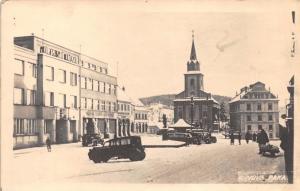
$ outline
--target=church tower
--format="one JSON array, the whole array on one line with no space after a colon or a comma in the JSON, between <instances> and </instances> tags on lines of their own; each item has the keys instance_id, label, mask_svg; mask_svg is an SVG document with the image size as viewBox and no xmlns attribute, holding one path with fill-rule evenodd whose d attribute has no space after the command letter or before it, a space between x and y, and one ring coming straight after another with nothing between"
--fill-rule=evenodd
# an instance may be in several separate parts
<instances>
[{"instance_id":1,"label":"church tower","mask_svg":"<svg viewBox=\"0 0 300 191\"><path fill-rule=\"evenodd\" d=\"M197 59L195 46L194 39L194 32L192 35L192 44L190 56L190 60L187 63L187 72L183 75L185 75L185 96L187 97L191 97L191 96L195 97L199 97L199 90L204 91L203 82L203 75L200 71L200 64L198 60Z\"/></svg>"}]
</instances>

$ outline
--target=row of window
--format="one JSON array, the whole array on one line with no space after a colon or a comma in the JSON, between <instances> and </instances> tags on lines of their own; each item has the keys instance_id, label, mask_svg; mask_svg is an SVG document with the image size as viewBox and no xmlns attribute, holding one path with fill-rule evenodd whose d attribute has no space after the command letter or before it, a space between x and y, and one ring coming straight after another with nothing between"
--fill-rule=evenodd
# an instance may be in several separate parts
<instances>
[{"instance_id":1,"label":"row of window","mask_svg":"<svg viewBox=\"0 0 300 191\"><path fill-rule=\"evenodd\" d=\"M95 80L91 78L83 77L82 75L81 80L81 88L84 89L91 90L103 93L109 94L116 95L116 89L117 91L116 85L111 84Z\"/></svg>"},{"instance_id":2,"label":"row of window","mask_svg":"<svg viewBox=\"0 0 300 191\"><path fill-rule=\"evenodd\" d=\"M141 113L136 113L135 115L135 119L140 120L147 120L147 114Z\"/></svg>"},{"instance_id":3,"label":"row of window","mask_svg":"<svg viewBox=\"0 0 300 191\"><path fill-rule=\"evenodd\" d=\"M14 104L20 104L35 105L36 103L36 90L31 90L27 89L26 92L26 99L25 96L25 90L20 88L14 88L14 96L13 98Z\"/></svg>"},{"instance_id":4,"label":"row of window","mask_svg":"<svg viewBox=\"0 0 300 191\"><path fill-rule=\"evenodd\" d=\"M15 59L15 70L14 68L15 74L24 75L25 75L25 60ZM87 68L97 71L102 72L100 73L108 74L107 68L99 67L93 64L89 63L87 63ZM54 80L54 67L48 66L46 66L46 71L47 79L50 80ZM36 78L37 76L37 64L32 63L28 62L30 70L31 70L31 75ZM64 81L63 78L64 74L66 71L60 69L60 76L62 76L62 81ZM82 66L84 66L83 61L82 62Z\"/></svg>"},{"instance_id":5,"label":"row of window","mask_svg":"<svg viewBox=\"0 0 300 191\"><path fill-rule=\"evenodd\" d=\"M263 119L262 115L257 115L257 121L263 121ZM268 121L273 121L273 115L269 114L271 115L268 115ZM247 121L252 121L252 119L251 115L247 115Z\"/></svg>"},{"instance_id":6,"label":"row of window","mask_svg":"<svg viewBox=\"0 0 300 191\"><path fill-rule=\"evenodd\" d=\"M14 121L14 130L13 134L16 135L33 135L37 133L38 133L37 124L35 119L25 119L15 118Z\"/></svg>"},{"instance_id":7,"label":"row of window","mask_svg":"<svg viewBox=\"0 0 300 191\"><path fill-rule=\"evenodd\" d=\"M257 92L253 93L249 93L243 97L246 99L264 99L275 98L273 95L267 92L268 93L260 93Z\"/></svg>"},{"instance_id":8,"label":"row of window","mask_svg":"<svg viewBox=\"0 0 300 191\"><path fill-rule=\"evenodd\" d=\"M250 131L252 130L252 125L247 125L247 130ZM268 131L273 131L273 125L269 125ZM262 125L258 125L258 128L262 128Z\"/></svg>"},{"instance_id":9,"label":"row of window","mask_svg":"<svg viewBox=\"0 0 300 191\"><path fill-rule=\"evenodd\" d=\"M14 104L18 104L25 105L23 104L32 105L36 105L36 90L29 90L27 89L25 98L25 90L21 88L14 88L14 95L13 100L14 98ZM67 98L66 94L57 94L57 102L55 105L54 100L54 92L45 92L45 106L54 106L67 107ZM77 108L77 96L70 95L69 100L69 104L71 108Z\"/></svg>"},{"instance_id":10,"label":"row of window","mask_svg":"<svg viewBox=\"0 0 300 191\"><path fill-rule=\"evenodd\" d=\"M130 112L130 105L128 104L120 104L119 102L118 107L118 111L126 111Z\"/></svg>"},{"instance_id":11,"label":"row of window","mask_svg":"<svg viewBox=\"0 0 300 191\"><path fill-rule=\"evenodd\" d=\"M81 108L84 109L96 110L103 111L116 111L116 104L115 102L111 102L107 101L93 99L87 98L81 98Z\"/></svg>"},{"instance_id":12,"label":"row of window","mask_svg":"<svg viewBox=\"0 0 300 191\"><path fill-rule=\"evenodd\" d=\"M256 110L257 109L259 111L263 110L262 109L262 105L259 103L258 102ZM268 110L273 110L273 104L272 103L268 103ZM250 111L251 109L251 104L247 104L246 108L247 106L247 111Z\"/></svg>"},{"instance_id":13,"label":"row of window","mask_svg":"<svg viewBox=\"0 0 300 191\"><path fill-rule=\"evenodd\" d=\"M54 67L49 66L45 66L45 79L52 81L56 80L55 79L55 76ZM58 77L58 81L61 83L67 83L67 74L66 70L60 69L59 68L57 73ZM78 82L77 73L71 72L70 72L70 85L73 86L77 86L77 80Z\"/></svg>"},{"instance_id":14,"label":"row of window","mask_svg":"<svg viewBox=\"0 0 300 191\"><path fill-rule=\"evenodd\" d=\"M108 74L108 72L107 68L106 68L99 66L98 66L94 64L92 64L88 62L81 61L83 67L85 67L91 69L95 71L97 71L101 73Z\"/></svg>"},{"instance_id":15,"label":"row of window","mask_svg":"<svg viewBox=\"0 0 300 191\"><path fill-rule=\"evenodd\" d=\"M25 74L25 67L24 63L25 63L23 60L15 59L14 72L16 74L24 76ZM37 65L33 63L28 62L29 70L31 76L35 78L37 78Z\"/></svg>"},{"instance_id":16,"label":"row of window","mask_svg":"<svg viewBox=\"0 0 300 191\"><path fill-rule=\"evenodd\" d=\"M258 111L262 111L262 104L260 103L253 105L255 104L247 103L246 105L246 109L247 111L251 111L253 107L253 110L255 105L256 107L254 108ZM231 104L230 107L230 111L232 112L241 110L240 109L240 105L242 104L238 104L239 103L235 104ZM272 111L273 109L273 105L272 103L268 103L268 111Z\"/></svg>"}]
</instances>

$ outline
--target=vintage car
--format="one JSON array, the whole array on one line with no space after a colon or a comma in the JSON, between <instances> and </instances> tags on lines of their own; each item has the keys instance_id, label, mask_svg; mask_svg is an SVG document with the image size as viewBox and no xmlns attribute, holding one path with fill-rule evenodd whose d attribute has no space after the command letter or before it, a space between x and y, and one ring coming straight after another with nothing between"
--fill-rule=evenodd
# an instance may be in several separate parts
<instances>
[{"instance_id":1,"label":"vintage car","mask_svg":"<svg viewBox=\"0 0 300 191\"><path fill-rule=\"evenodd\" d=\"M271 156L275 156L275 154L280 152L279 147L269 144L268 145L262 146L261 147L262 154L265 155L265 153L270 153Z\"/></svg>"},{"instance_id":2,"label":"vintage car","mask_svg":"<svg viewBox=\"0 0 300 191\"><path fill-rule=\"evenodd\" d=\"M168 140L172 140L185 142L190 143L192 142L192 135L190 133L174 132L168 132L166 135L166 139Z\"/></svg>"},{"instance_id":3,"label":"vintage car","mask_svg":"<svg viewBox=\"0 0 300 191\"><path fill-rule=\"evenodd\" d=\"M216 137L211 135L211 133L206 130L200 129L194 129L190 130L187 130L188 133L191 133L192 137L191 139L191 143L200 145L202 141L206 143L206 144L215 143L217 142L217 138Z\"/></svg>"},{"instance_id":4,"label":"vintage car","mask_svg":"<svg viewBox=\"0 0 300 191\"><path fill-rule=\"evenodd\" d=\"M169 132L171 132L175 130L172 128L164 128L159 130L155 133L158 135L163 135Z\"/></svg>"},{"instance_id":5,"label":"vintage car","mask_svg":"<svg viewBox=\"0 0 300 191\"><path fill-rule=\"evenodd\" d=\"M217 138L216 137L211 135L211 133L207 132L205 132L203 136L203 139L206 144L216 143L217 142Z\"/></svg>"},{"instance_id":6,"label":"vintage car","mask_svg":"<svg viewBox=\"0 0 300 191\"><path fill-rule=\"evenodd\" d=\"M104 141L99 134L84 134L82 137L82 146L87 146L91 145L95 146L99 144L103 144L104 142Z\"/></svg>"},{"instance_id":7,"label":"vintage car","mask_svg":"<svg viewBox=\"0 0 300 191\"><path fill-rule=\"evenodd\" d=\"M88 155L90 160L94 161L95 163L106 162L112 158L117 157L119 159L129 158L132 161L140 161L144 159L146 155L145 150L144 152L144 147L142 146L141 139L139 136L127 136L129 137L124 137L116 138L106 141L103 146L92 147L94 149L90 149Z\"/></svg>"}]
</instances>

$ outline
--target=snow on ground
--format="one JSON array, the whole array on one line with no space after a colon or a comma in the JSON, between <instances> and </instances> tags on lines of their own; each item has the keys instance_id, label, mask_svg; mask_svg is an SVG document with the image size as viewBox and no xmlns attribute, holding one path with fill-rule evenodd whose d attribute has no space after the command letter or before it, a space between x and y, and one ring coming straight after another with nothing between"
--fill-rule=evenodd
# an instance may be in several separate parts
<instances>
[{"instance_id":1,"label":"snow on ground","mask_svg":"<svg viewBox=\"0 0 300 191\"><path fill-rule=\"evenodd\" d=\"M231 146L228 139L218 136L218 142L215 144L192 145L178 148L146 148L146 158L142 161L132 162L127 159L118 160L113 159L106 163L100 163L96 164L89 160L87 153L90 148L81 146L81 143L74 143L57 145L53 145L52 152L47 152L46 147L41 147L18 150L13 152L13 164L10 169L9 178L9 184L13 184L18 183L18 185L45 183L85 182L92 183L187 183L238 183L238 172L264 171L271 172L280 172L284 170L284 160L282 152L276 157L264 157L257 154L258 150L257 143L250 142L248 145L243 140L241 145L237 145ZM161 136L149 135L142 135L142 144L182 144L182 142L172 141L162 141ZM271 144L279 145L280 141L275 141Z\"/></svg>"}]
</instances>

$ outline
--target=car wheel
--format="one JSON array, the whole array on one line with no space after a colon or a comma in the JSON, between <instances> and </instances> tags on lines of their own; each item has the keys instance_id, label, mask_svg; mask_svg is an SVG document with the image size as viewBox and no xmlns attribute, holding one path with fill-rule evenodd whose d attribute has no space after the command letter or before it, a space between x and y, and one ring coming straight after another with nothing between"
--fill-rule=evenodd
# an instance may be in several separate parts
<instances>
[{"instance_id":1,"label":"car wheel","mask_svg":"<svg viewBox=\"0 0 300 191\"><path fill-rule=\"evenodd\" d=\"M275 153L273 152L271 152L271 156L274 157L275 157Z\"/></svg>"},{"instance_id":2,"label":"car wheel","mask_svg":"<svg viewBox=\"0 0 300 191\"><path fill-rule=\"evenodd\" d=\"M129 157L130 160L133 161L140 161L144 159L146 155L146 153L144 152L134 152L136 153L132 153Z\"/></svg>"}]
</instances>

